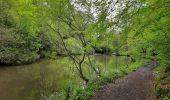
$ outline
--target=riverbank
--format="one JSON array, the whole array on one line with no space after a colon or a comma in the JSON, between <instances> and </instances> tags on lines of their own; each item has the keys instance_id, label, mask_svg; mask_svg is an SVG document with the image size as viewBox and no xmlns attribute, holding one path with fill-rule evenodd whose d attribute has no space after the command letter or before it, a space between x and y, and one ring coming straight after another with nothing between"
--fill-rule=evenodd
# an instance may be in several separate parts
<instances>
[{"instance_id":1,"label":"riverbank","mask_svg":"<svg viewBox=\"0 0 170 100\"><path fill-rule=\"evenodd\" d=\"M72 90L69 92L72 97L76 97L78 98L84 96L84 98L88 98L89 96L93 94L96 89L103 86L102 84L106 83L106 81L113 80L111 79L116 78L122 75L124 71L123 71L129 62L126 57L121 57L102 55L90 55L91 59L96 62L93 63L100 68L102 75L103 76L99 79L94 79L95 76L92 70L88 70L89 66L85 65L83 66L85 74L90 80L89 84L84 84L83 80L80 79L79 75L75 69L74 71L74 65L72 61L71 61L69 57L59 57L55 59L43 59L39 60L34 63L26 65L20 65L9 67L1 67L0 70L0 88L1 92L0 97L4 100L31 100L36 100L42 98L42 99L47 98L53 98L49 100L61 100L65 99L67 93L70 88Z\"/></svg>"},{"instance_id":2,"label":"riverbank","mask_svg":"<svg viewBox=\"0 0 170 100\"><path fill-rule=\"evenodd\" d=\"M103 90L107 83L108 84L112 84L112 82L116 82L116 80L124 76L137 70L150 61L146 60L140 60L127 65L120 65L119 63L122 63L122 61L118 63L118 65L119 67L110 68L109 66L116 66L112 64L116 63L114 62L108 66L106 67L109 67L108 72L110 69L110 73L104 74L101 78L90 80L89 84L83 85L83 83L79 83L75 84L73 78L71 78L71 81L67 81L70 80L67 78L63 79L65 76L65 72L59 73L63 71L58 72L61 68L59 63L63 63L65 65L61 65L61 66L65 66L66 69L61 69L63 70L68 70L69 66L66 63L68 62L63 59L67 59L69 60L68 57L59 57L63 60L56 61L55 64L49 64L54 62L53 61L51 62L41 63L45 61L41 59L34 64L24 65L25 66L11 67L5 67L0 70L4 71L0 73L2 74L1 80L3 80L3 78L8 79L8 81L2 81L2 83L6 82L6 84L14 83L10 86L6 85L0 85L7 89L1 89L3 90L7 90L8 92L1 91L3 92L1 97L6 98L6 96L10 94L8 94L9 91L16 91L15 88L19 88L19 91L15 92L16 94L11 93L11 97L13 94L14 98L17 95L22 96L20 97L24 100L29 100L25 97L26 94L19 93L22 91L27 91L27 95L26 97L30 97L34 100L39 98L41 93L40 91L44 91L43 95L44 94L48 96L48 98L59 98L62 100L64 100L69 93L71 99L89 100L95 96L97 92ZM100 59L96 60L100 62L101 58L104 60L107 58L114 61L114 59L106 56L107 55L96 55L96 58L100 58ZM56 88L61 87L61 84L63 84L59 91L54 95L52 91L57 91L52 89ZM59 79L55 76L62 75L63 78ZM21 80L19 86L17 85L18 79ZM53 77L51 81L46 77ZM50 84L56 84L56 82L57 82L58 85L52 85L52 88ZM10 72L10 75L4 74L4 72L9 74ZM20 86L24 87L23 89L18 87ZM38 77L34 79L30 77ZM30 91L34 91L33 95ZM72 77L71 76L75 77L74 75L68 76ZM33 85L28 85L28 83L32 84ZM38 84L42 87L37 86ZM54 81L56 79L59 81ZM105 64L104 61L103 64L104 65ZM55 95L52 97L50 96ZM56 66L58 66L60 67L56 67ZM3 69L5 69L7 70L3 70ZM45 88L46 86L47 90ZM24 79L26 78L27 80Z\"/></svg>"},{"instance_id":3,"label":"riverbank","mask_svg":"<svg viewBox=\"0 0 170 100\"><path fill-rule=\"evenodd\" d=\"M113 82L108 84L99 92L97 92L92 100L157 100L153 93L153 80L154 78L153 73L153 69L157 66L156 62L152 62L148 64L143 66L138 70L132 73L128 74L128 75Z\"/></svg>"},{"instance_id":4,"label":"riverbank","mask_svg":"<svg viewBox=\"0 0 170 100\"><path fill-rule=\"evenodd\" d=\"M108 84L116 81L117 79L122 77L130 73L135 71L140 68L147 63L149 63L148 60L146 61L140 61L132 63L128 66L127 66L116 68L110 73L106 75L105 75L99 79L92 80L91 82L90 82L83 88L71 89L71 91L69 91L69 93L70 99L79 100L88 100L93 99L93 98L96 94L98 92L104 88L106 84ZM63 98L62 96L63 100L65 99L64 95ZM73 86L69 86L70 88ZM63 93L66 94L68 93ZM67 90L66 92L68 92Z\"/></svg>"},{"instance_id":5,"label":"riverbank","mask_svg":"<svg viewBox=\"0 0 170 100\"><path fill-rule=\"evenodd\" d=\"M53 54L48 54L48 57L47 55L43 55L37 54L36 53L33 55L29 54L29 52L26 53L28 54L20 54L21 55L16 57L14 56L12 58L10 54L5 55L7 56L1 55L0 54L1 59L0 57L0 66L9 66L24 65L31 64L36 62L42 59L56 59L62 57L70 57L66 54L59 54L51 55ZM115 53L109 54L104 54L94 53L90 53L86 55L93 56L98 56L96 55L101 56L99 55L103 56L102 55L110 56L114 56L121 57L119 56L131 57L128 55L116 55ZM82 54L78 53L73 53L70 55L78 56L82 56ZM14 55L18 55L19 54L14 54ZM13 59L16 58L15 60Z\"/></svg>"}]
</instances>

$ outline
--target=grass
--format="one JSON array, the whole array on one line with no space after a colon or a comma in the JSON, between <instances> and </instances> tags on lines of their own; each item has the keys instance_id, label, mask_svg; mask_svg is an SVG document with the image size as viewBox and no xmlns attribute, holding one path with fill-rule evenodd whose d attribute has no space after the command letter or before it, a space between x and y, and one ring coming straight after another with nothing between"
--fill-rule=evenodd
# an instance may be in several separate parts
<instances>
[{"instance_id":1,"label":"grass","mask_svg":"<svg viewBox=\"0 0 170 100\"><path fill-rule=\"evenodd\" d=\"M125 66L118 68L120 69L113 69L111 72L111 73L105 75L98 79L92 80L87 84L86 85L77 87L70 83L67 84L65 89L64 90L62 94L62 97L61 97L63 100L67 98L64 98L69 95L71 97L69 97L70 99L68 100L88 100L94 96L96 92L97 92L103 88L107 83L110 83L117 79L126 75L131 72L135 71L141 67L145 64L146 64L147 61L138 61L133 63L132 62L129 66Z\"/></svg>"},{"instance_id":2,"label":"grass","mask_svg":"<svg viewBox=\"0 0 170 100\"><path fill-rule=\"evenodd\" d=\"M166 70L168 69L164 67L160 67L155 70L156 75L155 79L154 92L158 99L159 98L161 100L170 100L170 72Z\"/></svg>"}]
</instances>

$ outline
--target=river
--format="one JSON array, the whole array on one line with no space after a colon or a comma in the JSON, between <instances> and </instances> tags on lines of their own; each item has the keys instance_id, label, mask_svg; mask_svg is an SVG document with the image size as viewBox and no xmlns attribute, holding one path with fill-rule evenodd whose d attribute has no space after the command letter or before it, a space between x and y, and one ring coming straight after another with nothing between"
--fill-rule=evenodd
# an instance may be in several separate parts
<instances>
[{"instance_id":1,"label":"river","mask_svg":"<svg viewBox=\"0 0 170 100\"><path fill-rule=\"evenodd\" d=\"M43 59L32 64L27 65L11 66L1 66L0 69L0 100L42 100L42 97L51 95L51 94L60 92L63 88L66 82L71 80L71 81L76 84L80 84L83 82L82 81L78 76L75 69L74 65L71 60L67 57L58 57L58 58L54 60L50 59ZM120 57L101 55L97 55L93 56L89 56L93 59L93 64L95 64L102 71L102 75L108 73L113 69L118 67L127 65L129 61L128 62L128 58L124 57ZM89 78L93 77L93 72L84 65L85 72L86 74Z\"/></svg>"}]
</instances>

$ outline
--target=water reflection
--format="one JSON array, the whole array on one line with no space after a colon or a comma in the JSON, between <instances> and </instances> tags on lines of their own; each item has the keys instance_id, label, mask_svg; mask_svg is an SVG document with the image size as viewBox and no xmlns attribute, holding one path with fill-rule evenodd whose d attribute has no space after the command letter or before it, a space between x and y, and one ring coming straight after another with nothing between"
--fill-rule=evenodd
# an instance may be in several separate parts
<instances>
[{"instance_id":1,"label":"water reflection","mask_svg":"<svg viewBox=\"0 0 170 100\"><path fill-rule=\"evenodd\" d=\"M51 96L53 96L51 94L57 93L61 91L64 87L64 83L68 80L72 80L74 84L80 84L81 80L77 75L76 71L73 66L74 66L70 59L66 57L61 57L56 60L43 59L33 64L27 65L8 67L1 67L0 70L0 99L5 100L46 100L46 97ZM102 72L102 74L108 73L114 68L119 67L128 63L128 61L126 57L119 57L117 58L114 56L95 55L97 56L90 56L94 65ZM93 78L94 77L94 73L85 63L84 66L85 73L89 78Z\"/></svg>"}]
</instances>

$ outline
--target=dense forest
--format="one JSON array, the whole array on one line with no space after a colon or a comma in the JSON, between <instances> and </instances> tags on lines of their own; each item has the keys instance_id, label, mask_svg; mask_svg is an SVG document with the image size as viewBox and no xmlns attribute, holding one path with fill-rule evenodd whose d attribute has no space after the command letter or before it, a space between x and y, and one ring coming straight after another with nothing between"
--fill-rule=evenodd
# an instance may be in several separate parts
<instances>
[{"instance_id":1,"label":"dense forest","mask_svg":"<svg viewBox=\"0 0 170 100\"><path fill-rule=\"evenodd\" d=\"M73 86L73 84L67 81L67 83L62 91L62 95L58 96L58 98L69 100L87 100L93 96L95 90L99 90L105 83L118 78L138 69L141 65L154 60L159 63L159 67L155 69L154 91L156 96L162 100L170 100L170 89L167 88L170 84L170 33L169 35L170 27L170 0L0 0L0 66L9 66L29 64L34 63L41 59L56 59L59 57L68 57L72 62L72 68L76 71L76 75L86 84L85 88L80 86ZM112 55L119 57L126 57L130 60L127 66L120 68L120 72L112 72L107 75L104 75L101 68L96 65L94 59L90 56L95 54ZM87 76L88 70L84 67L87 67L93 73L93 77ZM44 99L47 100L57 100L55 99ZM35 99L27 99L30 100L37 100Z\"/></svg>"}]
</instances>

